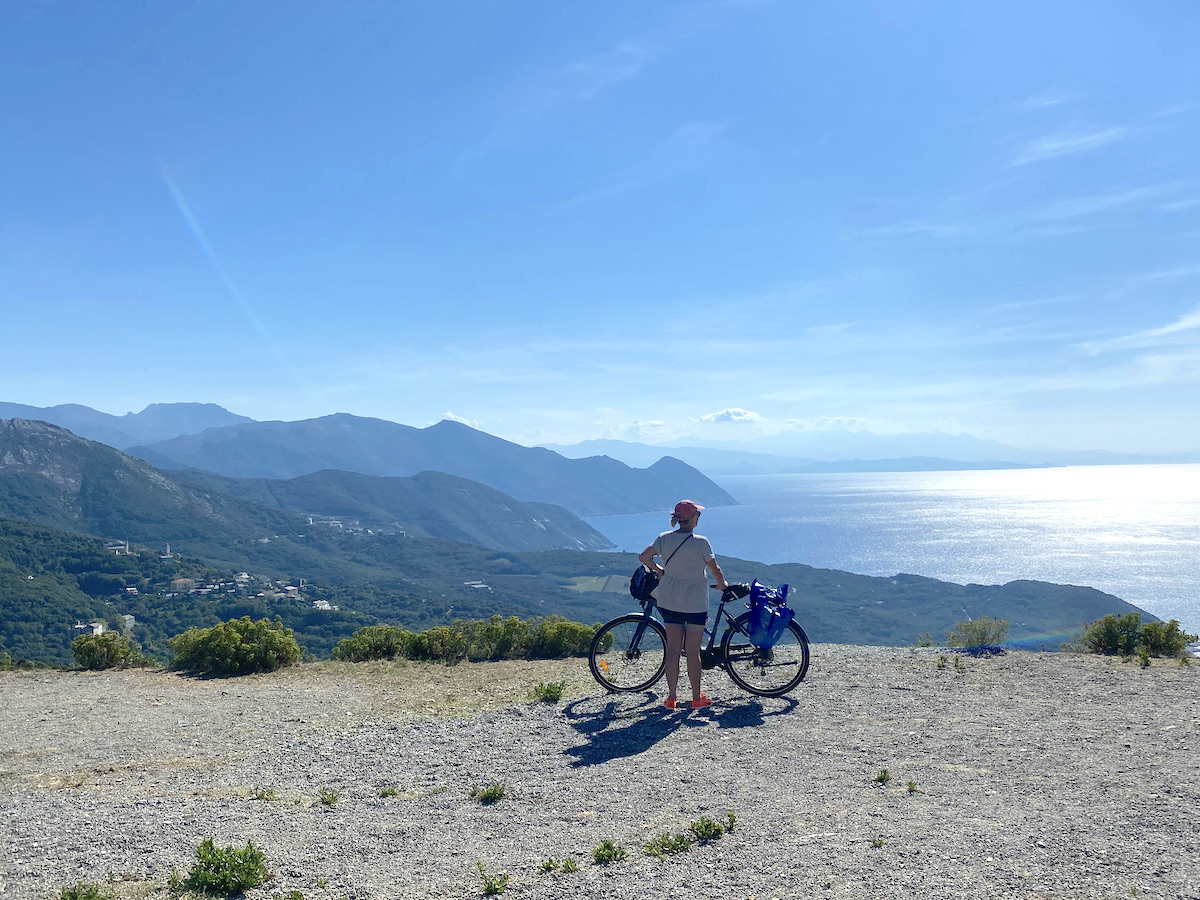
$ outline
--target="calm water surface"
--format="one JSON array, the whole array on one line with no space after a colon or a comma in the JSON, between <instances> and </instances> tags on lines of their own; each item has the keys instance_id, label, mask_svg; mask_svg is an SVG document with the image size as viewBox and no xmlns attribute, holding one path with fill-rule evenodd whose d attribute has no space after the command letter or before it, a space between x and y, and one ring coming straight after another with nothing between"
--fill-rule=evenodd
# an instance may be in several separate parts
<instances>
[{"instance_id":1,"label":"calm water surface","mask_svg":"<svg viewBox=\"0 0 1200 900\"><path fill-rule=\"evenodd\" d=\"M1021 578L1090 586L1112 593L1164 619L1178 618L1188 631L1200 633L1200 465L1084 467L956 472L762 476L717 479L743 506L706 509L698 531L711 539L716 553L770 563L795 562L871 575L916 574L959 583L1000 584ZM640 551L657 533L670 527L668 513L592 518L590 523L625 550Z\"/></svg>"}]
</instances>

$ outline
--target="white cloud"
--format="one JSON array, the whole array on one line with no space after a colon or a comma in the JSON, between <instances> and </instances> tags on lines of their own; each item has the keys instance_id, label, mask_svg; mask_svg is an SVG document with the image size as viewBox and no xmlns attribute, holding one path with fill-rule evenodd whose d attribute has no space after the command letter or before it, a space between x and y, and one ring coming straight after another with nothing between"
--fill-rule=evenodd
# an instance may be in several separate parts
<instances>
[{"instance_id":1,"label":"white cloud","mask_svg":"<svg viewBox=\"0 0 1200 900\"><path fill-rule=\"evenodd\" d=\"M474 429L479 429L479 425L477 421L468 419L457 415L448 411L442 414L442 420L447 420L466 425Z\"/></svg>"},{"instance_id":2,"label":"white cloud","mask_svg":"<svg viewBox=\"0 0 1200 900\"><path fill-rule=\"evenodd\" d=\"M699 421L705 423L748 423L759 424L764 421L763 417L757 413L740 408L728 408L723 410L705 415L700 417Z\"/></svg>"},{"instance_id":3,"label":"white cloud","mask_svg":"<svg viewBox=\"0 0 1200 900\"><path fill-rule=\"evenodd\" d=\"M1130 133L1126 128L1117 127L1098 132L1079 134L1058 133L1047 135L1027 143L1019 148L1010 166L1020 166L1030 163L1098 148L1126 137Z\"/></svg>"},{"instance_id":4,"label":"white cloud","mask_svg":"<svg viewBox=\"0 0 1200 900\"><path fill-rule=\"evenodd\" d=\"M1107 194L1095 194L1054 203L1033 214L1033 220L1060 220L1084 216L1127 205L1161 194L1168 188L1164 185L1155 185Z\"/></svg>"},{"instance_id":5,"label":"white cloud","mask_svg":"<svg viewBox=\"0 0 1200 900\"><path fill-rule=\"evenodd\" d=\"M1067 95L1055 92L1048 92L1048 93L1032 96L1017 104L1017 110L1033 110L1046 108L1062 104L1070 99Z\"/></svg>"},{"instance_id":6,"label":"white cloud","mask_svg":"<svg viewBox=\"0 0 1200 900\"><path fill-rule=\"evenodd\" d=\"M1148 348L1183 343L1194 343L1200 336L1200 306L1162 327L1140 331L1131 334L1102 341L1088 342L1082 345L1083 349L1094 355L1118 350Z\"/></svg>"}]
</instances>

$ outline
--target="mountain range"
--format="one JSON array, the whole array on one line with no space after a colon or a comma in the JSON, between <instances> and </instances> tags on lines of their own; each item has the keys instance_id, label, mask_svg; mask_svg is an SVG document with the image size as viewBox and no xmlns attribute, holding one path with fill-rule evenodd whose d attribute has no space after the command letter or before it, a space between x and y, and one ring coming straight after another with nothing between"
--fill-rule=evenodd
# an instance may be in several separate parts
<instances>
[{"instance_id":1,"label":"mountain range","mask_svg":"<svg viewBox=\"0 0 1200 900\"><path fill-rule=\"evenodd\" d=\"M20 418L43 421L65 428L78 435L121 449L168 439L179 435L197 433L205 429L255 421L249 418L232 413L213 403L185 403L151 404L140 412L116 416L76 404L66 404L49 407L36 407L10 402L0 402L0 418Z\"/></svg>"},{"instance_id":2,"label":"mountain range","mask_svg":"<svg viewBox=\"0 0 1200 900\"><path fill-rule=\"evenodd\" d=\"M890 472L1020 468L1072 465L1107 465L1200 462L1200 451L1163 454L1123 454L1100 450L1076 451L1020 448L975 438L971 435L923 434L880 435L863 431L833 430L813 432L792 432L743 441L676 441L657 445L609 439L588 440L572 444L545 444L546 448L573 459L602 453L636 467L668 453L712 476L842 472Z\"/></svg>"},{"instance_id":3,"label":"mountain range","mask_svg":"<svg viewBox=\"0 0 1200 900\"><path fill-rule=\"evenodd\" d=\"M194 469L163 471L136 457L47 423L16 418L0 424L0 651L63 661L75 620L136 618L135 636L159 649L171 633L234 616L280 615L313 651L326 654L336 640L373 621L421 628L470 616L562 614L583 621L601 621L629 608L628 577L636 562L632 554L585 550L605 540L565 509L519 500L461 476L434 472L388 477L328 469L284 479L243 479ZM999 586L955 585L916 576L874 578L792 564L776 566L724 557L721 562L729 579L791 583L800 618L815 641L904 644L926 631L937 636L965 614L1011 618L1014 639L1058 641L1087 621L1135 607L1092 589L1027 582ZM234 577L238 570L294 586L247 593ZM412 431L477 439L472 429L436 428ZM201 592L179 591L175 582L213 582ZM545 450L532 453L537 461L555 458Z\"/></svg>"},{"instance_id":4,"label":"mountain range","mask_svg":"<svg viewBox=\"0 0 1200 900\"><path fill-rule=\"evenodd\" d=\"M640 470L603 455L570 460L548 449L524 447L446 419L424 429L345 413L294 422L254 422L209 429L144 446L129 448L129 452L162 469L196 468L223 475L242 478L291 478L331 468L378 476L411 476L423 471L439 471L480 482L523 501L558 504L583 517L670 510L678 499L688 496L707 506L733 505L736 500L699 471L668 455Z\"/></svg>"},{"instance_id":5,"label":"mountain range","mask_svg":"<svg viewBox=\"0 0 1200 900\"><path fill-rule=\"evenodd\" d=\"M360 521L365 526L473 543L496 549L607 549L612 543L565 509L547 504L521 502L482 484L432 471L409 478L384 478L327 471L292 480L239 480L197 471L170 474L107 445L80 438L61 427L22 419L0 420L0 516L103 537L159 545L171 542L181 551L211 557L213 546L235 541L245 544L269 536L307 531L307 515L335 518L342 529Z\"/></svg>"}]
</instances>

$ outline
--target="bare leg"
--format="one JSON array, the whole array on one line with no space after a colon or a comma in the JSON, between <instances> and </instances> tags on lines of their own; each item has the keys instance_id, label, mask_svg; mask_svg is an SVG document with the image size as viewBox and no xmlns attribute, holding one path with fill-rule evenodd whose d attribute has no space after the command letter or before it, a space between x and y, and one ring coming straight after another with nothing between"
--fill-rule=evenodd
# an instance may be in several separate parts
<instances>
[{"instance_id":1,"label":"bare leg","mask_svg":"<svg viewBox=\"0 0 1200 900\"><path fill-rule=\"evenodd\" d=\"M667 637L665 673L668 687L668 698L674 700L677 696L677 690L680 666L680 657L684 647L685 639L685 626L666 623L665 628ZM690 675L690 661L689 663L689 677Z\"/></svg>"},{"instance_id":2,"label":"bare leg","mask_svg":"<svg viewBox=\"0 0 1200 900\"><path fill-rule=\"evenodd\" d=\"M693 700L699 700L701 696L701 646L704 634L704 625L688 625L686 629L684 644L687 660L687 669ZM678 653L676 653L676 667L678 667ZM668 654L670 657L670 649L668 645ZM668 666L668 677L670 671Z\"/></svg>"}]
</instances>

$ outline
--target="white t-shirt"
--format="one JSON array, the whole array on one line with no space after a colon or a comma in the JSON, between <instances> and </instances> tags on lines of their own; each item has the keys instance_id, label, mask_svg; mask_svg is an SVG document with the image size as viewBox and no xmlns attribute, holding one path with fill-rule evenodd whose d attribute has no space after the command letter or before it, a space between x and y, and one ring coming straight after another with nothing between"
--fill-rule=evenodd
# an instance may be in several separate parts
<instances>
[{"instance_id":1,"label":"white t-shirt","mask_svg":"<svg viewBox=\"0 0 1200 900\"><path fill-rule=\"evenodd\" d=\"M661 582L653 594L659 607L676 612L689 613L708 613L708 572L706 563L715 558L707 538L693 533L677 531L668 531L659 535L652 544L665 569Z\"/></svg>"}]
</instances>

